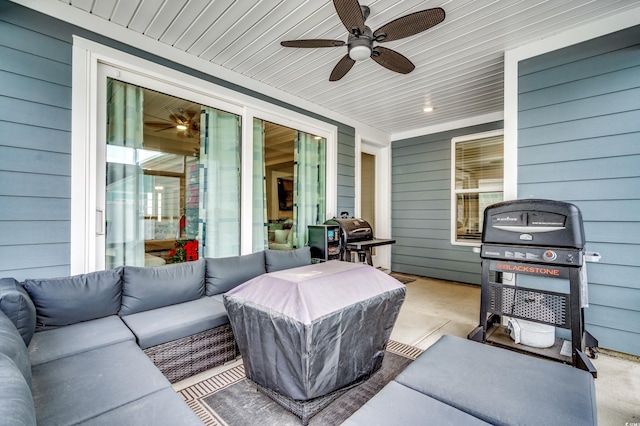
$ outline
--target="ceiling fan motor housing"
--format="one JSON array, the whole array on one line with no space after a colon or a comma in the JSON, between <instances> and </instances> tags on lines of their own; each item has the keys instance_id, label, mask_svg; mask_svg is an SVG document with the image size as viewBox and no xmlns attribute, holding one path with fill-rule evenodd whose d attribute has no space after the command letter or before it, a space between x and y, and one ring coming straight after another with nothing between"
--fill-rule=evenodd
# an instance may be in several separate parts
<instances>
[{"instance_id":1,"label":"ceiling fan motor housing","mask_svg":"<svg viewBox=\"0 0 640 426\"><path fill-rule=\"evenodd\" d=\"M365 26L363 33L358 35L354 34L349 34L348 41L348 49L349 55L352 59L356 60L360 60L368 58L371 54L373 49L373 40L372 31L369 27Z\"/></svg>"}]
</instances>

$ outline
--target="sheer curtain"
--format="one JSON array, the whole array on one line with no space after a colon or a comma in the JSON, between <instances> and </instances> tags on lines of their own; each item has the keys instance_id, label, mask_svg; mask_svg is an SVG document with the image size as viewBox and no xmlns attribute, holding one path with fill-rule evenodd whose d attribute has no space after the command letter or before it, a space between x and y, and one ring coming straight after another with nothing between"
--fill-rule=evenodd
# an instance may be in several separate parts
<instances>
[{"instance_id":1,"label":"sheer curtain","mask_svg":"<svg viewBox=\"0 0 640 426\"><path fill-rule=\"evenodd\" d=\"M143 171L138 162L138 151L143 145L143 91L139 87L109 79L107 90L108 98L107 117L106 212L106 268L125 265L144 266L144 218L142 208L142 187Z\"/></svg>"},{"instance_id":2,"label":"sheer curtain","mask_svg":"<svg viewBox=\"0 0 640 426\"><path fill-rule=\"evenodd\" d=\"M264 122L259 119L254 119L253 124L253 199L252 222L252 251L257 252L263 250L268 247L268 233L266 191L266 177L264 151Z\"/></svg>"},{"instance_id":3,"label":"sheer curtain","mask_svg":"<svg viewBox=\"0 0 640 426\"><path fill-rule=\"evenodd\" d=\"M201 166L200 191L200 214L201 222L199 235L201 236L200 249L201 256L214 258L240 255L240 116L207 107L202 108L200 135L201 139L200 162Z\"/></svg>"},{"instance_id":4,"label":"sheer curtain","mask_svg":"<svg viewBox=\"0 0 640 426\"><path fill-rule=\"evenodd\" d=\"M308 237L307 225L320 224L324 222L326 169L325 165L326 151L326 145L325 140L303 132L297 132L294 151L294 243L294 247L302 247L306 245Z\"/></svg>"}]
</instances>

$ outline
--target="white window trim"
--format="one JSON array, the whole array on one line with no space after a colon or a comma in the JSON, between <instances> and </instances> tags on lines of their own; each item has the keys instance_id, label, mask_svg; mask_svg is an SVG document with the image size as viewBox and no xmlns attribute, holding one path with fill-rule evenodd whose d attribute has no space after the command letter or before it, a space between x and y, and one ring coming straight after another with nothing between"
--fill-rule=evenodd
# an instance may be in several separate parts
<instances>
[{"instance_id":1,"label":"white window trim","mask_svg":"<svg viewBox=\"0 0 640 426\"><path fill-rule=\"evenodd\" d=\"M252 158L253 121L254 117L323 137L327 140L326 183L326 217L333 217L337 210L337 127L328 123L197 78L74 35L72 69L73 81L72 96L71 225L70 274L78 274L104 269L104 229L99 228L104 218L104 194L98 194L98 178L104 175L104 150L97 149L105 139L104 106L97 101L103 99L107 76L194 101L240 115L243 122L241 154L243 166L241 170L241 206L252 206L252 171L248 160ZM252 253L252 237L251 208L241 208L241 254Z\"/></svg>"},{"instance_id":2,"label":"white window trim","mask_svg":"<svg viewBox=\"0 0 640 426\"><path fill-rule=\"evenodd\" d=\"M456 179L455 172L456 150L456 144L473 140L489 138L500 136L504 136L504 129L490 131L461 136L452 138L451 143L451 188L450 221L450 241L452 245L461 246L480 247L481 241L457 241L457 194L466 192L471 193L477 193L477 189L467 190L469 191L461 190L456 191L455 186ZM505 194L505 179L503 179L503 185L490 188L487 188L487 192L496 191L501 191ZM506 158L503 163L506 165Z\"/></svg>"}]
</instances>

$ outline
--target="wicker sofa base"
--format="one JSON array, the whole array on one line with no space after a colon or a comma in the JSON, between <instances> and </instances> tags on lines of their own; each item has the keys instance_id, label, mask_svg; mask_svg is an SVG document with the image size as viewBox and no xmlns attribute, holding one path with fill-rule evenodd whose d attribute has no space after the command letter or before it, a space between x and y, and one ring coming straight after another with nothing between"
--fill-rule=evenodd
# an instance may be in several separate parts
<instances>
[{"instance_id":1,"label":"wicker sofa base","mask_svg":"<svg viewBox=\"0 0 640 426\"><path fill-rule=\"evenodd\" d=\"M232 360L236 359L240 354L229 323L221 326L179 339L145 349L144 352L172 384L176 382Z\"/></svg>"}]
</instances>

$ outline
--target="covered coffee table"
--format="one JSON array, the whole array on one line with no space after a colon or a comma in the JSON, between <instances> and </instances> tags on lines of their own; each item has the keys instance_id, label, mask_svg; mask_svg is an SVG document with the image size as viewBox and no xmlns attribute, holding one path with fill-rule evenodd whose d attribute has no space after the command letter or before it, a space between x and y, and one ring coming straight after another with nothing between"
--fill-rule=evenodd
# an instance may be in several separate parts
<instances>
[{"instance_id":1,"label":"covered coffee table","mask_svg":"<svg viewBox=\"0 0 640 426\"><path fill-rule=\"evenodd\" d=\"M329 395L367 378L380 368L389 337L405 296L405 286L392 277L370 266L337 261L321 263L265 274L248 281L225 294L224 301L243 360L247 377L276 397L281 396L293 402L310 401ZM305 414L286 407L302 418L305 424Z\"/></svg>"}]
</instances>

